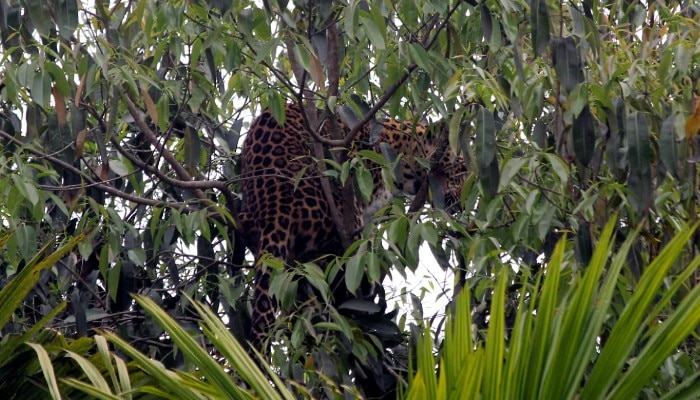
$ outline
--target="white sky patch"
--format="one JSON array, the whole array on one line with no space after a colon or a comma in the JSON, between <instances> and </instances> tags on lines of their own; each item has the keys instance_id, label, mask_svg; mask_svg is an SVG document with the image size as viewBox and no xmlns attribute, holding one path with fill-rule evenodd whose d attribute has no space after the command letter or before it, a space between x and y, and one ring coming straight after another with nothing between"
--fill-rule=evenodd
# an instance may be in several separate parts
<instances>
[{"instance_id":1,"label":"white sky patch","mask_svg":"<svg viewBox=\"0 0 700 400\"><path fill-rule=\"evenodd\" d=\"M413 294L421 299L424 319L429 319L438 314L438 319L445 314L445 308L453 296L454 276L452 270L444 270L438 266L431 251L427 245L422 245L419 250L420 262L415 272L405 269L406 275L405 279L395 268L391 272L390 279L386 279L384 283L387 293L388 310L396 308L412 317L408 321L414 321L417 316L414 312L410 298L402 298L402 292Z\"/></svg>"}]
</instances>

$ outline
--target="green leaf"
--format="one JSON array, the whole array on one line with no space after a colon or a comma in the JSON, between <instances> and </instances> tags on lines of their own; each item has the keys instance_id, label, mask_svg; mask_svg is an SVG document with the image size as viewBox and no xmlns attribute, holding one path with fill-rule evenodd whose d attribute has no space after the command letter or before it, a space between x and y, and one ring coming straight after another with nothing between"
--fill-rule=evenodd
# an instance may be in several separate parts
<instances>
[{"instance_id":1,"label":"green leaf","mask_svg":"<svg viewBox=\"0 0 700 400\"><path fill-rule=\"evenodd\" d=\"M533 328L532 337L537 339L533 341L532 349L527 349L529 355L528 359L523 360L523 365L526 365L524 381L530 383L526 388L530 393L523 398L538 398L542 387L542 379L546 371L545 366L549 360L554 338L553 332L557 324L555 317L558 304L561 269L564 257L565 245L565 238L562 238L556 245L550 260L547 265L548 272L545 276L537 311L538 316Z\"/></svg>"},{"instance_id":2,"label":"green leaf","mask_svg":"<svg viewBox=\"0 0 700 400\"><path fill-rule=\"evenodd\" d=\"M416 347L417 367L417 374L415 378L419 383L419 388L413 394L409 394L408 399L437 399L437 377L434 371L435 366L435 362L432 350L432 342L430 339L431 336L429 327L425 327L419 339Z\"/></svg>"},{"instance_id":3,"label":"green leaf","mask_svg":"<svg viewBox=\"0 0 700 400\"><path fill-rule=\"evenodd\" d=\"M67 351L67 356L71 358L77 362L85 375L87 376L93 386L103 392L108 394L112 394L110 388L107 382L103 377L101 373L96 366L92 364L89 360L72 351Z\"/></svg>"},{"instance_id":4,"label":"green leaf","mask_svg":"<svg viewBox=\"0 0 700 400\"><path fill-rule=\"evenodd\" d=\"M119 291L119 285L120 281L121 269L122 263L117 263L111 268L109 270L107 278L107 285L108 291L112 300L116 301Z\"/></svg>"},{"instance_id":5,"label":"green leaf","mask_svg":"<svg viewBox=\"0 0 700 400\"><path fill-rule=\"evenodd\" d=\"M42 371L48 385L49 392L53 400L59 400L62 398L58 387L57 381L52 363L48 353L40 344L32 343L26 343L34 349L37 354Z\"/></svg>"},{"instance_id":6,"label":"green leaf","mask_svg":"<svg viewBox=\"0 0 700 400\"><path fill-rule=\"evenodd\" d=\"M384 50L386 46L385 43L385 37L382 32L372 19L360 15L360 21L367 36L374 47L378 50Z\"/></svg>"},{"instance_id":7,"label":"green leaf","mask_svg":"<svg viewBox=\"0 0 700 400\"><path fill-rule=\"evenodd\" d=\"M382 268L379 256L373 252L364 253L363 257L367 267L367 275L371 282L381 284L381 272Z\"/></svg>"},{"instance_id":8,"label":"green leaf","mask_svg":"<svg viewBox=\"0 0 700 400\"><path fill-rule=\"evenodd\" d=\"M449 122L448 129L449 136L448 137L450 148L453 154L460 154L461 145L461 136L464 134L460 131L462 119L464 113L464 109L462 108L452 114Z\"/></svg>"},{"instance_id":9,"label":"green leaf","mask_svg":"<svg viewBox=\"0 0 700 400\"><path fill-rule=\"evenodd\" d=\"M408 51L412 61L419 67L425 71L428 71L432 70L430 62L430 57L428 53L421 45L414 43L410 43L407 45Z\"/></svg>"},{"instance_id":10,"label":"green leaf","mask_svg":"<svg viewBox=\"0 0 700 400\"><path fill-rule=\"evenodd\" d=\"M559 317L555 317L557 322L553 327L553 341L547 355L547 361L542 379L540 398L572 398L584 372L591 354L595 351L597 337L604 318L607 313L606 305L612 292L601 295L598 289L599 283L606 266L612 244L612 236L618 218L612 217L604 229L590 263L586 269L583 277L577 285L573 286L567 306ZM608 285L614 285L622 263L618 267L613 269L607 278ZM600 307L593 306L600 303Z\"/></svg>"},{"instance_id":11,"label":"green leaf","mask_svg":"<svg viewBox=\"0 0 700 400\"><path fill-rule=\"evenodd\" d=\"M34 286L41 275L41 271L52 267L75 247L85 238L89 231L84 231L69 241L54 252L42 259L49 249L53 246L53 242L49 241L36 255L5 287L0 290L0 319L0 327L4 326L8 322L15 310L21 303L29 292Z\"/></svg>"},{"instance_id":12,"label":"green leaf","mask_svg":"<svg viewBox=\"0 0 700 400\"><path fill-rule=\"evenodd\" d=\"M611 371L621 371L643 332L639 328L647 315L646 310L653 305L659 290L667 278L667 274L697 228L696 224L691 228L685 227L669 242L651 264L647 266L635 290L609 336L596 364L590 374L589 381L581 395L581 399L595 399L603 397L608 392L616 377ZM674 314L663 323L663 328L656 331L651 341L647 342L641 353L626 371L610 398L636 398L641 389L663 361L676 347L669 344L677 343L684 338L683 332L689 332L700 324L700 308L696 307L694 313L679 306ZM683 306L700 301L700 285L683 300ZM678 331L675 318L683 318L687 324L696 323ZM696 257L689 266L695 270L700 264L700 259ZM667 336L672 332L680 334L673 337L660 338L659 334ZM651 353L659 359L645 358ZM630 247L632 237L629 237L626 247ZM668 328L670 330L664 334L660 333Z\"/></svg>"},{"instance_id":13,"label":"green leaf","mask_svg":"<svg viewBox=\"0 0 700 400\"><path fill-rule=\"evenodd\" d=\"M182 375L178 375L173 372L168 370L160 363L144 355L130 345L118 336L114 334L105 332L104 335L123 353L132 359L132 363L153 377L158 383L160 388L180 399L195 400L201 400L200 396L187 382ZM208 357L206 351L200 347L196 341L191 337L174 321L166 323L163 315L164 311L160 310L160 312L153 316L163 328L165 328L172 337L177 336L178 340L177 343L181 351L189 356L194 347L199 348L195 352L203 353ZM201 359L196 360L203 362L199 366L208 371L210 367L208 362ZM231 390L230 394L238 393L241 389L227 385ZM147 304L148 300L139 297L140 305ZM153 311L152 307L147 309L149 312ZM187 339L182 338L184 333ZM210 356L209 360L214 361Z\"/></svg>"},{"instance_id":14,"label":"green leaf","mask_svg":"<svg viewBox=\"0 0 700 400\"><path fill-rule=\"evenodd\" d=\"M127 255L130 261L131 261L138 266L144 266L146 261L146 256L145 252L143 248L136 248L128 250Z\"/></svg>"},{"instance_id":15,"label":"green leaf","mask_svg":"<svg viewBox=\"0 0 700 400\"><path fill-rule=\"evenodd\" d=\"M505 296L506 284L508 277L504 269L499 278L494 293L489 316L489 324L485 344L484 378L482 394L484 398L493 399L503 399L503 371L505 352Z\"/></svg>"},{"instance_id":16,"label":"green leaf","mask_svg":"<svg viewBox=\"0 0 700 400\"><path fill-rule=\"evenodd\" d=\"M370 171L361 166L356 169L356 178L360 193L363 199L368 200L372 197L372 194L374 190L374 186L373 177Z\"/></svg>"},{"instance_id":17,"label":"green leaf","mask_svg":"<svg viewBox=\"0 0 700 400\"><path fill-rule=\"evenodd\" d=\"M387 237L390 243L396 245L399 249L403 250L405 247L408 235L408 219L405 217L400 217L389 222L387 228Z\"/></svg>"},{"instance_id":18,"label":"green leaf","mask_svg":"<svg viewBox=\"0 0 700 400\"><path fill-rule=\"evenodd\" d=\"M390 160L384 156L372 150L361 150L356 153L361 157L365 158L374 162L382 166L388 166L390 161L391 162L396 160ZM383 142L379 145L385 145L381 147L383 152L388 147L388 143Z\"/></svg>"},{"instance_id":19,"label":"green leaf","mask_svg":"<svg viewBox=\"0 0 700 400\"><path fill-rule=\"evenodd\" d=\"M358 20L358 16L356 8L361 3L357 2L350 2L347 7L344 7L344 27L346 32L350 38L356 38L355 28L357 25Z\"/></svg>"},{"instance_id":20,"label":"green leaf","mask_svg":"<svg viewBox=\"0 0 700 400\"><path fill-rule=\"evenodd\" d=\"M90 396L90 398L105 400L121 400L121 398L110 393L102 391L102 390L94 386L84 382L78 380L74 378L70 378L63 380L64 383L85 393Z\"/></svg>"},{"instance_id":21,"label":"green leaf","mask_svg":"<svg viewBox=\"0 0 700 400\"><path fill-rule=\"evenodd\" d=\"M347 261L345 265L346 268L345 279L346 286L349 291L354 294L360 286L362 279L364 275L364 266L362 262L362 252L358 252L349 259Z\"/></svg>"},{"instance_id":22,"label":"green leaf","mask_svg":"<svg viewBox=\"0 0 700 400\"><path fill-rule=\"evenodd\" d=\"M71 95L71 86L66 78L64 70L54 63L47 60L44 64L45 69L49 74L55 83L55 87L61 95L67 98Z\"/></svg>"},{"instance_id":23,"label":"green leaf","mask_svg":"<svg viewBox=\"0 0 700 400\"><path fill-rule=\"evenodd\" d=\"M555 154L549 153L545 153L544 155L550 163L552 169L558 177L561 184L564 185L567 183L570 175L570 171L566 164L562 161L560 157Z\"/></svg>"},{"instance_id":24,"label":"green leaf","mask_svg":"<svg viewBox=\"0 0 700 400\"><path fill-rule=\"evenodd\" d=\"M266 362L262 362L262 358L258 353L258 364L247 355L245 350L230 333L229 328L222 323L219 317L208 308L197 302L190 300L204 321L203 331L207 336L229 361L234 369L243 379L261 398L270 399L293 399L292 395L277 374L270 369ZM234 385L234 389L227 392L231 396L239 396L243 398L244 394ZM215 370L222 380L227 378L220 374L225 370ZM257 367L262 363L267 376ZM148 307L158 307L153 302ZM270 386L270 379L275 384Z\"/></svg>"},{"instance_id":25,"label":"green leaf","mask_svg":"<svg viewBox=\"0 0 700 400\"><path fill-rule=\"evenodd\" d=\"M12 336L5 340L0 347L0 366L1 366L12 360L12 355L17 353L18 347L22 346L27 342L34 339L37 334L44 329L47 324L53 321L55 317L61 313L65 309L67 302L63 301L47 314L39 321L34 324L24 333L18 336ZM0 239L0 247L2 247L2 242Z\"/></svg>"},{"instance_id":26,"label":"green leaf","mask_svg":"<svg viewBox=\"0 0 700 400\"><path fill-rule=\"evenodd\" d=\"M513 179L527 162L529 162L527 158L518 157L509 159L503 167L503 170L501 175L499 184L498 189L499 192L503 191L507 187L508 187Z\"/></svg>"},{"instance_id":27,"label":"green leaf","mask_svg":"<svg viewBox=\"0 0 700 400\"><path fill-rule=\"evenodd\" d=\"M41 107L46 107L50 105L51 83L51 78L49 74L42 70L36 73L30 85L31 91L31 97L34 102Z\"/></svg>"},{"instance_id":28,"label":"green leaf","mask_svg":"<svg viewBox=\"0 0 700 400\"><path fill-rule=\"evenodd\" d=\"M122 160L116 159L110 159L109 162L109 166L112 171L116 174L120 176L125 176L129 174L129 169L127 165Z\"/></svg>"},{"instance_id":29,"label":"green leaf","mask_svg":"<svg viewBox=\"0 0 700 400\"><path fill-rule=\"evenodd\" d=\"M37 205L39 198L39 194L37 189L34 184L25 180L18 174L12 174L12 180L20 194L28 201L33 205Z\"/></svg>"},{"instance_id":30,"label":"green leaf","mask_svg":"<svg viewBox=\"0 0 700 400\"><path fill-rule=\"evenodd\" d=\"M45 37L48 37L52 28L54 27L51 15L51 2L40 0L28 0L25 2L26 6L24 9L30 20L32 25L36 28L39 34Z\"/></svg>"},{"instance_id":31,"label":"green leaf","mask_svg":"<svg viewBox=\"0 0 700 400\"><path fill-rule=\"evenodd\" d=\"M285 122L285 100L280 94L275 92L271 93L267 92L267 96L263 96L263 106L269 109L272 115L275 120L280 126L284 126Z\"/></svg>"}]
</instances>

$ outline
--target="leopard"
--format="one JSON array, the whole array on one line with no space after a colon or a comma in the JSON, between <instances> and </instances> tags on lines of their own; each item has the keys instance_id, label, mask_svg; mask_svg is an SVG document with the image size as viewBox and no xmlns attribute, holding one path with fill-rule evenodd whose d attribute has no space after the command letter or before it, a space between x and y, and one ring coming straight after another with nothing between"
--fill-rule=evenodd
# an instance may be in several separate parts
<instances>
[{"instance_id":1,"label":"leopard","mask_svg":"<svg viewBox=\"0 0 700 400\"><path fill-rule=\"evenodd\" d=\"M415 196L429 172L435 177L445 198L452 203L457 203L464 178L468 171L463 157L447 149L438 164L428 172L426 163L438 149L434 135L424 124L392 119L363 125L349 147L348 157L351 158L361 150L371 150L386 155L387 145L397 157L394 187L389 188L378 164L367 167L372 173L373 189L368 199L356 195L353 204L346 204L336 184L332 194L332 205L322 186L323 173L312 149L314 140L302 107L295 102L284 105L284 123L278 122L270 109L266 109L253 120L245 137L241 151L242 203L239 218L244 233L245 243L255 258L254 269L250 340L250 344L262 350L264 339L275 320L277 304L270 294L271 273L261 260L265 257L273 257L286 265L309 262L325 255L341 255L346 250L333 214L342 215L350 213L353 224L352 239L357 239L367 218L387 204L394 196ZM319 134L330 138L329 124L322 124ZM348 128L343 119L336 116L340 131L347 132Z\"/></svg>"}]
</instances>

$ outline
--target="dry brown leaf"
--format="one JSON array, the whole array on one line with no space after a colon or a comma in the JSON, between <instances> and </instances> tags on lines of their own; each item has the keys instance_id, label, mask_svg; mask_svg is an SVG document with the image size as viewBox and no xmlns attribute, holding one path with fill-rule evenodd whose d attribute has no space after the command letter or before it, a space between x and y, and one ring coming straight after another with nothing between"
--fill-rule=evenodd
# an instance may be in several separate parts
<instances>
[{"instance_id":1,"label":"dry brown leaf","mask_svg":"<svg viewBox=\"0 0 700 400\"><path fill-rule=\"evenodd\" d=\"M86 84L86 79L87 75L84 75L81 79L76 91L74 103L75 103L76 107L79 107L81 102L82 96L83 91Z\"/></svg>"},{"instance_id":2,"label":"dry brown leaf","mask_svg":"<svg viewBox=\"0 0 700 400\"><path fill-rule=\"evenodd\" d=\"M83 129L77 134L75 142L76 151L75 155L75 159L77 160L81 158L83 153L85 141L87 136L87 129Z\"/></svg>"},{"instance_id":3,"label":"dry brown leaf","mask_svg":"<svg viewBox=\"0 0 700 400\"><path fill-rule=\"evenodd\" d=\"M691 140L695 137L700 129L700 97L694 94L691 107L690 114L686 121L685 128L685 135L686 139Z\"/></svg>"},{"instance_id":4,"label":"dry brown leaf","mask_svg":"<svg viewBox=\"0 0 700 400\"><path fill-rule=\"evenodd\" d=\"M312 78L316 84L320 89L325 89L325 76L323 72L323 68L318 58L313 55L310 59L310 65L311 71L310 71Z\"/></svg>"},{"instance_id":5,"label":"dry brown leaf","mask_svg":"<svg viewBox=\"0 0 700 400\"><path fill-rule=\"evenodd\" d=\"M67 112L65 99L54 86L51 90L54 98L55 104L55 109L59 125L65 125L67 122Z\"/></svg>"},{"instance_id":6,"label":"dry brown leaf","mask_svg":"<svg viewBox=\"0 0 700 400\"><path fill-rule=\"evenodd\" d=\"M143 89L141 91L147 111L152 120L155 125L158 125L158 115L156 106L153 100L149 94L147 90Z\"/></svg>"},{"instance_id":7,"label":"dry brown leaf","mask_svg":"<svg viewBox=\"0 0 700 400\"><path fill-rule=\"evenodd\" d=\"M99 173L99 176L102 181L107 181L107 180L109 176L109 166L107 163L103 163L101 166Z\"/></svg>"}]
</instances>

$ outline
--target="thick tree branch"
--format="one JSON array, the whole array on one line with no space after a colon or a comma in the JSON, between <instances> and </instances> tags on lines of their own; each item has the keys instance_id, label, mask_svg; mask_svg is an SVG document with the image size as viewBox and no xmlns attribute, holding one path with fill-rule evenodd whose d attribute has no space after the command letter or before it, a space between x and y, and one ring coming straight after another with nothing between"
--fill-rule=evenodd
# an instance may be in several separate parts
<instances>
[{"instance_id":1,"label":"thick tree branch","mask_svg":"<svg viewBox=\"0 0 700 400\"><path fill-rule=\"evenodd\" d=\"M172 178L161 172L158 168L143 161L130 152L123 148L115 138L112 138L111 142L118 152L128 159L132 164L153 175L164 182L175 187L187 189L198 189L202 190L211 189L216 189L222 192L227 201L227 205L234 211L234 217L237 221L237 214L235 208L235 197L225 182L218 181L214 180L200 181L195 180L187 181Z\"/></svg>"},{"instance_id":2,"label":"thick tree branch","mask_svg":"<svg viewBox=\"0 0 700 400\"><path fill-rule=\"evenodd\" d=\"M314 140L311 145L314 155L317 160L321 160L325 158L323 140L317 129L320 125L318 121L317 108L312 97L305 99L304 97L306 77L306 72L302 67L294 55L293 49L294 45L293 41L289 40L286 43L288 50L288 55L292 69L296 79L300 84L300 88L296 95L298 104L303 116L303 120L306 128ZM326 166L323 162L318 162L317 165L322 190L327 203L331 208L331 216L340 236L341 245L346 249L351 243L351 236L350 229L346 229L345 219L343 214L349 214L348 210L344 213L339 210L333 195L336 191L332 185L327 174L325 174ZM334 60L328 60L329 64L333 64Z\"/></svg>"}]
</instances>

